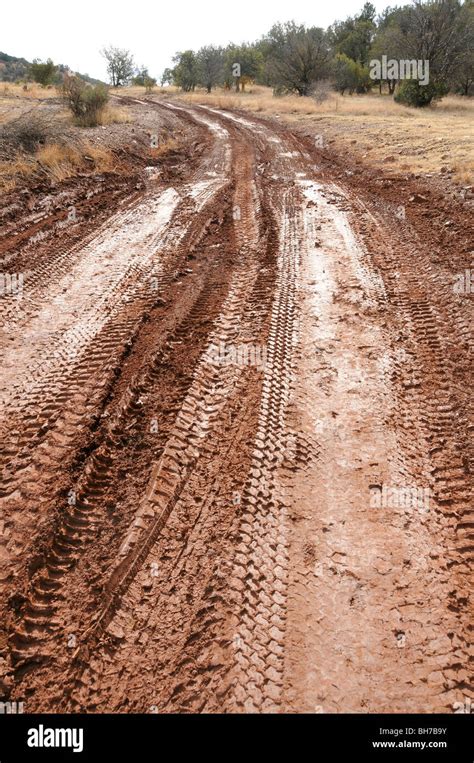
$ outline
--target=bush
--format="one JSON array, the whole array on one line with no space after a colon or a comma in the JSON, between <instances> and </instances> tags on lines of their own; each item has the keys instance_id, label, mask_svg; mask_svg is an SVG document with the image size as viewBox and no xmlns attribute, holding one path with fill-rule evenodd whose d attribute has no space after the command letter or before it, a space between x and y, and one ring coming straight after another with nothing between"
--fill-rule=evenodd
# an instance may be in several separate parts
<instances>
[{"instance_id":1,"label":"bush","mask_svg":"<svg viewBox=\"0 0 474 763\"><path fill-rule=\"evenodd\" d=\"M93 87L87 87L85 91L83 100L84 106L84 113L80 120L81 125L90 127L95 126L100 123L100 118L109 99L107 87L100 85Z\"/></svg>"},{"instance_id":2,"label":"bush","mask_svg":"<svg viewBox=\"0 0 474 763\"><path fill-rule=\"evenodd\" d=\"M89 86L84 80L74 75L65 77L62 89L62 95L73 115L77 124L84 127L91 127L96 126L101 123L101 117L109 99L108 89L103 85Z\"/></svg>"},{"instance_id":3,"label":"bush","mask_svg":"<svg viewBox=\"0 0 474 763\"><path fill-rule=\"evenodd\" d=\"M149 76L147 69L142 69L136 76L132 78L132 85L135 86L145 87L147 93L150 93L157 84L156 79Z\"/></svg>"},{"instance_id":4,"label":"bush","mask_svg":"<svg viewBox=\"0 0 474 763\"><path fill-rule=\"evenodd\" d=\"M327 100L331 91L331 84L329 80L320 80L311 88L310 95L314 99L316 103L320 104Z\"/></svg>"},{"instance_id":5,"label":"bush","mask_svg":"<svg viewBox=\"0 0 474 763\"><path fill-rule=\"evenodd\" d=\"M400 85L394 97L395 102L405 105L415 107L426 107L434 100L438 100L448 93L448 88L442 84L430 83L426 85L421 85L415 80L404 80Z\"/></svg>"},{"instance_id":6,"label":"bush","mask_svg":"<svg viewBox=\"0 0 474 763\"><path fill-rule=\"evenodd\" d=\"M39 148L45 145L49 141L58 139L60 130L52 121L45 116L26 114L15 120L8 122L0 127L0 156L6 158L10 158L20 151L32 154Z\"/></svg>"},{"instance_id":7,"label":"bush","mask_svg":"<svg viewBox=\"0 0 474 763\"><path fill-rule=\"evenodd\" d=\"M335 89L343 95L347 89L351 95L356 91L362 93L370 89L371 82L368 69L344 54L337 54L333 60L331 65L333 81Z\"/></svg>"},{"instance_id":8,"label":"bush","mask_svg":"<svg viewBox=\"0 0 474 763\"><path fill-rule=\"evenodd\" d=\"M58 69L50 58L44 64L37 59L36 58L30 67L30 75L33 80L44 87L51 85Z\"/></svg>"}]
</instances>

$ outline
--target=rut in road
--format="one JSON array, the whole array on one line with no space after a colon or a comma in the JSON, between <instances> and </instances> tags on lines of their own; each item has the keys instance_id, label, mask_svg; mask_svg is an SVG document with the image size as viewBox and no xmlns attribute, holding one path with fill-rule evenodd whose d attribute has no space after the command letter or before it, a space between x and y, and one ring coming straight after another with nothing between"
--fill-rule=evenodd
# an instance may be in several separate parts
<instances>
[{"instance_id":1,"label":"rut in road","mask_svg":"<svg viewBox=\"0 0 474 763\"><path fill-rule=\"evenodd\" d=\"M209 147L195 173L178 187L151 191L90 238L49 284L42 307L32 301L21 320L33 344L21 355L19 383L10 378L4 413L16 423L6 451L7 493L16 553L7 560L15 575L1 579L11 603L6 626L16 699L28 696L29 710L121 712L446 711L470 692L468 671L468 601L472 484L468 470L470 418L455 418L469 403L446 364L447 346L454 341L469 345L469 320L431 265L414 230L395 228L391 218L331 184L320 182L320 169L309 145L280 126L242 115L162 102L152 107L184 122ZM373 507L371 497L385 486L415 486L431 495L429 504ZM60 301L62 317L53 336L40 337ZM48 362L34 366L39 348ZM39 515L39 531L29 539Z\"/></svg>"}]
</instances>

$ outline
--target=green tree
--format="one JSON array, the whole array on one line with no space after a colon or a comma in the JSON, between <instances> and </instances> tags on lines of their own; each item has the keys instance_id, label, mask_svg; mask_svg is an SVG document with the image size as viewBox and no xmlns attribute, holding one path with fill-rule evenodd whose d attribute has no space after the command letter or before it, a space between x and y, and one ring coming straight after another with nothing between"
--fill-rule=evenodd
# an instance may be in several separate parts
<instances>
[{"instance_id":1,"label":"green tree","mask_svg":"<svg viewBox=\"0 0 474 763\"><path fill-rule=\"evenodd\" d=\"M334 52L343 54L364 66L368 63L371 44L376 30L375 17L375 7L370 3L366 3L358 16L348 18L344 21L340 22L335 22L328 30L329 39Z\"/></svg>"},{"instance_id":2,"label":"green tree","mask_svg":"<svg viewBox=\"0 0 474 763\"><path fill-rule=\"evenodd\" d=\"M378 19L378 23L377 30L370 51L370 60L381 60L382 56L386 56L388 59L399 60L403 58L403 43L400 37L399 28L399 19L402 9L398 8L386 8ZM398 81L397 79L388 77L387 79L382 78L378 81L380 92L382 92L383 83L387 83L389 94L393 94Z\"/></svg>"},{"instance_id":3,"label":"green tree","mask_svg":"<svg viewBox=\"0 0 474 763\"><path fill-rule=\"evenodd\" d=\"M343 53L339 53L334 58L332 64L332 76L335 89L343 95L347 90L351 96L354 92L363 90L367 88L369 83L369 70Z\"/></svg>"},{"instance_id":4,"label":"green tree","mask_svg":"<svg viewBox=\"0 0 474 763\"><path fill-rule=\"evenodd\" d=\"M107 61L107 69L111 84L114 88L126 85L131 79L135 70L135 65L131 53L125 49L117 48L113 46L109 46L100 52Z\"/></svg>"},{"instance_id":5,"label":"green tree","mask_svg":"<svg viewBox=\"0 0 474 763\"><path fill-rule=\"evenodd\" d=\"M45 87L53 83L57 70L57 67L50 58L45 63L36 58L30 67L30 75L33 80Z\"/></svg>"},{"instance_id":6,"label":"green tree","mask_svg":"<svg viewBox=\"0 0 474 763\"><path fill-rule=\"evenodd\" d=\"M191 50L177 53L173 59L175 66L173 70L173 82L185 92L194 91L199 79L199 67L195 52Z\"/></svg>"},{"instance_id":7,"label":"green tree","mask_svg":"<svg viewBox=\"0 0 474 763\"><path fill-rule=\"evenodd\" d=\"M157 83L155 78L153 78L150 76L147 68L143 66L137 70L135 75L132 79L132 83L134 86L145 87L146 92L150 92Z\"/></svg>"},{"instance_id":8,"label":"green tree","mask_svg":"<svg viewBox=\"0 0 474 763\"><path fill-rule=\"evenodd\" d=\"M459 53L454 63L453 70L450 76L450 84L456 92L466 96L470 95L474 93L474 2L465 2L460 12L461 20L465 30L463 49Z\"/></svg>"},{"instance_id":9,"label":"green tree","mask_svg":"<svg viewBox=\"0 0 474 763\"><path fill-rule=\"evenodd\" d=\"M224 79L228 86L234 83L236 92L244 91L246 84L258 78L263 64L262 54L256 45L243 44L239 46L231 44L226 50L224 56L225 60L224 75Z\"/></svg>"},{"instance_id":10,"label":"green tree","mask_svg":"<svg viewBox=\"0 0 474 763\"><path fill-rule=\"evenodd\" d=\"M472 16L467 15L467 9L473 6L471 2L463 4L457 0L415 0L412 6L404 6L396 15L393 37L400 57L407 60L429 61L429 82L423 86L413 79L411 84L406 84L410 80L405 80L400 86L396 101L417 106L427 106L432 100L440 97L447 92L457 67L467 53L472 40Z\"/></svg>"},{"instance_id":11,"label":"green tree","mask_svg":"<svg viewBox=\"0 0 474 763\"><path fill-rule=\"evenodd\" d=\"M207 46L200 49L197 54L198 78L198 84L206 88L209 94L213 88L224 81L224 68L225 62L223 49L211 46Z\"/></svg>"},{"instance_id":12,"label":"green tree","mask_svg":"<svg viewBox=\"0 0 474 763\"><path fill-rule=\"evenodd\" d=\"M312 87L316 81L325 77L328 71L329 55L329 49L326 36L322 29L315 27L308 28L303 25L298 25L294 22L274 25L266 37L264 44L267 55L267 62L266 71L270 81L277 92L294 92L302 96L309 95Z\"/></svg>"},{"instance_id":13,"label":"green tree","mask_svg":"<svg viewBox=\"0 0 474 763\"><path fill-rule=\"evenodd\" d=\"M160 83L162 87L167 84L170 85L174 84L174 74L173 69L169 68L166 68L163 72L160 79Z\"/></svg>"}]
</instances>

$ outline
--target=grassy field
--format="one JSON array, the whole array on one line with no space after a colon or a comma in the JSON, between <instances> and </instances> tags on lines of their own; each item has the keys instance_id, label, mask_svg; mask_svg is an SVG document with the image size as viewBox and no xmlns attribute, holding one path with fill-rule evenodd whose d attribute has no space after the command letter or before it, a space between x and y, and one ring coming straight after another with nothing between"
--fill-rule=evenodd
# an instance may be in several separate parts
<instances>
[{"instance_id":1,"label":"grassy field","mask_svg":"<svg viewBox=\"0 0 474 763\"><path fill-rule=\"evenodd\" d=\"M57 91L55 87L48 87L44 88L36 83L28 83L25 90L23 85L7 82L0 82L0 96L7 97L20 97L23 99L35 99L46 100L52 98L57 97Z\"/></svg>"}]
</instances>

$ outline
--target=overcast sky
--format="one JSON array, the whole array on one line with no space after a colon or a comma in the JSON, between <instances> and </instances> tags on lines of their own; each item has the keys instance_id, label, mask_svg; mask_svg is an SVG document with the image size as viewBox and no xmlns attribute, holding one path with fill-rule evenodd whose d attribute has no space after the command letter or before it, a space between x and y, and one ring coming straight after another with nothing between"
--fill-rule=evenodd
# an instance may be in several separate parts
<instances>
[{"instance_id":1,"label":"overcast sky","mask_svg":"<svg viewBox=\"0 0 474 763\"><path fill-rule=\"evenodd\" d=\"M107 78L105 64L99 49L109 44L130 49L137 64L147 66L152 76L159 77L177 50L196 49L206 44L225 45L230 42L255 41L276 22L291 20L325 28L335 20L354 14L363 7L364 0L234 0L139 0L135 2L116 0L79 0L75 2L60 0L24 0L18 5L14 2L4 3L1 11L0 34L0 51L29 60L52 58L54 62L68 65L71 69L103 80ZM387 0L372 0L378 12L391 3Z\"/></svg>"}]
</instances>

